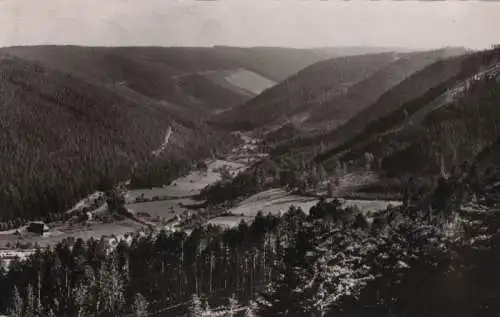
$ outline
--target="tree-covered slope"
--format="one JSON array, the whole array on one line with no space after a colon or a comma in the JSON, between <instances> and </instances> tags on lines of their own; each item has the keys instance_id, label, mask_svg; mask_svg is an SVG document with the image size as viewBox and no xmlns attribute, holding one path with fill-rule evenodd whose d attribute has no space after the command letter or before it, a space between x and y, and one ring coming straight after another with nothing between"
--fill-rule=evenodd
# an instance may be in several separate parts
<instances>
[{"instance_id":1,"label":"tree-covered slope","mask_svg":"<svg viewBox=\"0 0 500 317\"><path fill-rule=\"evenodd\" d=\"M398 84L386 92L372 104L360 111L349 120L343 124L333 129L321 132L297 135L295 139L291 138L282 138L280 143L276 149L275 153L301 153L305 152L313 153L315 148L321 143L323 148L334 148L351 139L361 132L371 123L376 121L401 107L406 103L423 95L430 89L446 82L460 73L462 62L467 58L467 54L454 57L439 60L405 78L402 82ZM387 69L380 72L387 74Z\"/></svg>"},{"instance_id":2,"label":"tree-covered slope","mask_svg":"<svg viewBox=\"0 0 500 317\"><path fill-rule=\"evenodd\" d=\"M382 67L391 63L394 57L394 53L381 53L381 54L354 56L336 58L318 62L293 75L277 85L267 90L241 106L236 107L217 116L212 120L218 123L236 129L245 129L249 130L279 122L302 112L308 112L312 104L321 103L342 94L352 86L368 77Z\"/></svg>"},{"instance_id":3,"label":"tree-covered slope","mask_svg":"<svg viewBox=\"0 0 500 317\"><path fill-rule=\"evenodd\" d=\"M347 122L355 115L367 108L371 108L376 101L387 92L410 76L437 61L458 55L464 54L465 50L460 48L444 49L403 54L395 56L395 60L387 66L381 68L376 72L359 83L348 89L346 93L315 106L316 108L311 111L310 122L331 122L334 127Z\"/></svg>"},{"instance_id":4,"label":"tree-covered slope","mask_svg":"<svg viewBox=\"0 0 500 317\"><path fill-rule=\"evenodd\" d=\"M64 210L83 196L95 190L103 179L122 180L130 176L132 165L146 161L151 157L151 152L162 144L165 133L170 125L175 131L171 149L162 154L188 158L203 154L208 155L209 149L225 139L218 136L213 139L203 126L196 131L173 121L169 109L157 105L136 102L99 83L86 81L76 76L36 63L3 54L0 59L0 142L1 170L0 188L1 218L6 221L15 217L26 218L39 217Z\"/></svg>"},{"instance_id":5,"label":"tree-covered slope","mask_svg":"<svg viewBox=\"0 0 500 317\"><path fill-rule=\"evenodd\" d=\"M472 158L485 146L496 140L498 133L497 122L499 117L498 106L499 50L491 50L472 54L463 60L458 73L432 88L422 95L407 102L392 112L372 122L359 134L340 146L317 157L317 161L331 160L332 157L343 160L360 160L366 151L382 160L383 168L393 172L416 171L442 172L466 159Z\"/></svg>"},{"instance_id":6,"label":"tree-covered slope","mask_svg":"<svg viewBox=\"0 0 500 317\"><path fill-rule=\"evenodd\" d=\"M438 50L408 53L402 53L392 52L335 58L318 62L308 67L275 86L265 91L242 105L215 116L211 121L227 128L239 130L272 129L290 121L297 122L312 130L331 130L345 123L359 112L369 107L374 103L385 93L414 73L437 61L449 57L462 54L466 51L460 48L448 48Z\"/></svg>"},{"instance_id":7,"label":"tree-covered slope","mask_svg":"<svg viewBox=\"0 0 500 317\"><path fill-rule=\"evenodd\" d=\"M278 81L319 60L330 57L331 53L316 53L310 50L300 50L281 48L272 49L258 48L202 47L91 47L69 46L29 46L27 47L12 47L2 48L1 51L27 59L38 61L60 70L111 85L119 85L160 102L168 102L188 107L192 116L194 111L204 115L215 110L226 109L244 102L254 96L219 82L221 77L226 72L232 72L242 69L252 72L272 81ZM206 72L220 73L220 76L205 76Z\"/></svg>"}]
</instances>

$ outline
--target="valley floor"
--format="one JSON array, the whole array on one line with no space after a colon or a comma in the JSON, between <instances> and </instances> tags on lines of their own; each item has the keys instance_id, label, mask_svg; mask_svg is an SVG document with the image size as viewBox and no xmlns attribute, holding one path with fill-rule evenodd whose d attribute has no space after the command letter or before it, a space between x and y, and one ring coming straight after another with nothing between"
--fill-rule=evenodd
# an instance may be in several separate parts
<instances>
[{"instance_id":1,"label":"valley floor","mask_svg":"<svg viewBox=\"0 0 500 317\"><path fill-rule=\"evenodd\" d=\"M189 216L196 211L191 211L185 206L200 204L194 198L203 188L220 180L221 176L220 169L226 167L234 175L246 169L250 163L262 158L265 154L256 152L255 141L247 137L243 137L244 143L224 160L206 161L208 168L205 172L195 171L174 181L170 185L156 188L130 190L127 194L127 207L142 223L130 219L120 220L115 220L110 223L92 220L83 223L57 222L48 224L51 229L42 236L25 232L25 228L0 232L0 248L6 254L0 253L0 258L12 258L12 252L17 252L23 257L34 251L27 246L38 245L42 247L53 245L67 238L82 239L109 237L121 238L129 234L145 228L144 223L148 223L157 228L173 228L172 224L178 223L178 219ZM260 210L265 214L281 214L285 212L292 206L299 207L306 212L318 202L318 198L288 193L284 190L279 188L273 188L249 197L228 210L228 215L208 219L208 223L230 227L238 225L243 220L250 222ZM356 206L364 212L374 212L385 208L389 205L399 205L400 201L343 199L341 201L344 206ZM342 195L347 188L355 187L359 180L365 181L370 180L373 176L346 175L343 180L337 194ZM146 202L135 202L138 197L146 198ZM81 201L77 206L85 205L85 201ZM96 192L90 196L97 196Z\"/></svg>"}]
</instances>

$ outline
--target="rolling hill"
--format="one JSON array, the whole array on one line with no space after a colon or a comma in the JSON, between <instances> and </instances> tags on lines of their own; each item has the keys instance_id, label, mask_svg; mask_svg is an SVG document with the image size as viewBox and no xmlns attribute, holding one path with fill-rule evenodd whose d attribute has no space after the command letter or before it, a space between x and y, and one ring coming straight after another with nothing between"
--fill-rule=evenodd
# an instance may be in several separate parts
<instances>
[{"instance_id":1,"label":"rolling hill","mask_svg":"<svg viewBox=\"0 0 500 317\"><path fill-rule=\"evenodd\" d=\"M301 50L281 48L242 48L220 47L98 47L61 46L31 46L0 48L1 52L15 55L24 59L39 61L54 68L80 76L86 79L127 88L150 99L163 103L167 102L190 108L190 118L193 111L204 114L232 107L250 99L276 82L317 61L334 56L332 52L316 52L312 50Z\"/></svg>"},{"instance_id":2,"label":"rolling hill","mask_svg":"<svg viewBox=\"0 0 500 317\"><path fill-rule=\"evenodd\" d=\"M225 58L233 60L244 61L245 68L272 80L276 82L281 82L310 65L320 61L336 57L359 55L374 54L391 51L407 51L403 48L377 47L320 47L308 49L273 47L247 47L215 46L214 49L225 56Z\"/></svg>"},{"instance_id":3,"label":"rolling hill","mask_svg":"<svg viewBox=\"0 0 500 317\"><path fill-rule=\"evenodd\" d=\"M314 109L310 111L311 115L307 121L311 123L324 122L330 122L330 127L335 127L346 122L359 112L368 107L371 108L372 104L386 92L414 73L439 60L463 54L466 50L459 48L447 48L444 49L403 54L396 55L393 62L379 69L373 74L362 81L351 87L343 94L319 103L313 104Z\"/></svg>"},{"instance_id":4,"label":"rolling hill","mask_svg":"<svg viewBox=\"0 0 500 317\"><path fill-rule=\"evenodd\" d=\"M90 80L134 91L137 96L141 95L159 103L170 103L180 105L190 110L192 116L193 111L200 114L212 111L214 107L219 107L218 103L221 98L227 98L228 102L239 103L247 97L219 86L202 76L185 76L195 75L199 72L209 70L217 70L235 67L233 63L225 61L211 52L196 49L183 51L179 49L145 48L117 48L62 46L41 46L39 47L15 47L2 49L4 52L18 56L25 59L39 61L49 66L81 77ZM206 88L214 91L209 95L204 94ZM179 119L183 117L179 112Z\"/></svg>"},{"instance_id":5,"label":"rolling hill","mask_svg":"<svg viewBox=\"0 0 500 317\"><path fill-rule=\"evenodd\" d=\"M272 125L282 122L294 114L309 108L307 105L312 101L319 102L342 94L353 85L374 73L381 67L392 62L394 57L394 53L380 53L382 54L341 57L327 60L316 63L291 76L284 81L254 98L241 106L236 107L217 116L212 119L215 123L235 128L250 130L268 125Z\"/></svg>"},{"instance_id":6,"label":"rolling hill","mask_svg":"<svg viewBox=\"0 0 500 317\"><path fill-rule=\"evenodd\" d=\"M354 116L353 118L321 138L322 140L331 144L340 143L361 132L368 123L377 119L397 109L406 102L423 94L429 89L445 81L459 72L461 62L466 58L465 54L460 56L438 61L421 70L414 73L393 88L386 92L371 105L365 108Z\"/></svg>"},{"instance_id":7,"label":"rolling hill","mask_svg":"<svg viewBox=\"0 0 500 317\"><path fill-rule=\"evenodd\" d=\"M404 104L426 93L429 89L445 82L459 73L461 69L461 65L468 55L461 55L441 60L440 60L412 74L408 77L378 98L374 103L360 111L349 120L343 124L329 131L322 133L308 134L304 133L295 135L296 139L291 142L284 142L276 148L275 152L280 153L287 153L292 151L297 153L304 152L313 152L311 147L315 147L319 144L323 144L323 147L334 148L351 139L364 130L364 128L372 122L398 109ZM286 140L286 138L282 138L281 141ZM380 72L385 73L385 70Z\"/></svg>"},{"instance_id":8,"label":"rolling hill","mask_svg":"<svg viewBox=\"0 0 500 317\"><path fill-rule=\"evenodd\" d=\"M1 220L10 220L15 217L24 218L43 217L55 212L60 212L94 190L107 179L115 182L131 176L132 166L151 159L151 152L162 144L165 132L171 127L173 136L168 148L158 160L183 160L187 165L191 159L208 155L210 150L231 142L231 137L209 130L202 125L192 128L175 121L169 108L153 103L145 103L96 81L85 81L81 77L35 62L29 62L14 56L0 55L0 119L1 171L0 188ZM172 170L182 167L171 165Z\"/></svg>"},{"instance_id":9,"label":"rolling hill","mask_svg":"<svg viewBox=\"0 0 500 317\"><path fill-rule=\"evenodd\" d=\"M448 48L439 50L408 53L397 53L393 52L343 57L321 61L308 67L242 105L214 117L212 121L216 124L234 129L252 130L264 127L271 129L289 121L299 122L309 128L332 129L346 122L357 113L368 107L386 92L415 72L438 60L465 53L463 49Z\"/></svg>"},{"instance_id":10,"label":"rolling hill","mask_svg":"<svg viewBox=\"0 0 500 317\"><path fill-rule=\"evenodd\" d=\"M38 46L24 47L8 47L0 49L0 109L2 160L2 178L0 182L0 220L21 223L27 219L46 217L63 210L102 185L132 177L132 183L151 185L155 182L166 182L186 170L192 161L207 156L215 150L231 146L236 138L208 127L203 122L206 115L240 104L275 84L275 81L332 54L328 52L318 53L308 50L272 48L245 49L216 47L197 48ZM163 144L166 131L172 131L167 145ZM158 156L152 160L154 150L164 149Z\"/></svg>"}]
</instances>

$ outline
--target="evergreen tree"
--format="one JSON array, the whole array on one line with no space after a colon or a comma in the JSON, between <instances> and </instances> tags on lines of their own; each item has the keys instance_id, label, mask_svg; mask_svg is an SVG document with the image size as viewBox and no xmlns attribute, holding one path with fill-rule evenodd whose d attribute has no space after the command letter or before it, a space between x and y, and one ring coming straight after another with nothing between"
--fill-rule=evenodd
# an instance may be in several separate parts
<instances>
[{"instance_id":1,"label":"evergreen tree","mask_svg":"<svg viewBox=\"0 0 500 317\"><path fill-rule=\"evenodd\" d=\"M197 294L193 294L191 298L191 302L189 308L189 317L202 317L203 315L203 313L201 301Z\"/></svg>"},{"instance_id":2,"label":"evergreen tree","mask_svg":"<svg viewBox=\"0 0 500 317\"><path fill-rule=\"evenodd\" d=\"M370 227L369 223L363 213L358 213L355 218L354 222L353 223L353 227L358 229L362 229L364 230L369 228Z\"/></svg>"},{"instance_id":3,"label":"evergreen tree","mask_svg":"<svg viewBox=\"0 0 500 317\"><path fill-rule=\"evenodd\" d=\"M301 304L298 298L294 295L294 291L299 284L299 279L293 267L287 263L283 268L278 278L274 283L276 284L272 292L262 294L262 298L261 300L258 314L262 317L273 316L299 316Z\"/></svg>"},{"instance_id":4,"label":"evergreen tree","mask_svg":"<svg viewBox=\"0 0 500 317\"><path fill-rule=\"evenodd\" d=\"M320 176L319 176L317 167L313 164L309 172L309 178L308 176L309 181L309 185L310 184L312 188L316 188L318 185L320 181Z\"/></svg>"},{"instance_id":5,"label":"evergreen tree","mask_svg":"<svg viewBox=\"0 0 500 317\"><path fill-rule=\"evenodd\" d=\"M220 173L221 180L228 182L232 180L233 178L233 177L230 170L228 166L225 165L221 168Z\"/></svg>"},{"instance_id":6,"label":"evergreen tree","mask_svg":"<svg viewBox=\"0 0 500 317\"><path fill-rule=\"evenodd\" d=\"M3 260L0 260L0 281L2 281L2 279L3 279L7 272L7 270L4 264Z\"/></svg>"},{"instance_id":7,"label":"evergreen tree","mask_svg":"<svg viewBox=\"0 0 500 317\"><path fill-rule=\"evenodd\" d=\"M144 317L148 316L148 303L144 296L140 293L136 293L134 297L133 306L133 312L135 317Z\"/></svg>"},{"instance_id":8,"label":"evergreen tree","mask_svg":"<svg viewBox=\"0 0 500 317\"><path fill-rule=\"evenodd\" d=\"M107 198L108 210L112 212L122 212L125 207L125 198L126 190L123 185L118 185L109 190L108 189L105 193Z\"/></svg>"},{"instance_id":9,"label":"evergreen tree","mask_svg":"<svg viewBox=\"0 0 500 317\"><path fill-rule=\"evenodd\" d=\"M250 301L247 308L246 308L244 313L244 317L256 317L256 312L258 308L256 303L254 301Z\"/></svg>"},{"instance_id":10,"label":"evergreen tree","mask_svg":"<svg viewBox=\"0 0 500 317\"><path fill-rule=\"evenodd\" d=\"M325 181L327 178L327 173L323 165L322 164L318 164L318 176L320 181Z\"/></svg>"},{"instance_id":11,"label":"evergreen tree","mask_svg":"<svg viewBox=\"0 0 500 317\"><path fill-rule=\"evenodd\" d=\"M124 286L121 275L117 268L115 256L112 259L103 264L99 273L99 300L98 298L99 305L98 310L108 313L116 317L121 310L124 303Z\"/></svg>"},{"instance_id":12,"label":"evergreen tree","mask_svg":"<svg viewBox=\"0 0 500 317\"><path fill-rule=\"evenodd\" d=\"M84 311L85 307L86 300L90 297L90 292L88 287L85 283L85 282L78 285L77 285L73 291L73 295L75 304L75 307L77 311L77 316L80 317Z\"/></svg>"},{"instance_id":13,"label":"evergreen tree","mask_svg":"<svg viewBox=\"0 0 500 317\"><path fill-rule=\"evenodd\" d=\"M307 192L308 186L307 180L305 178L301 178L303 179L299 180L299 193L304 194Z\"/></svg>"},{"instance_id":14,"label":"evergreen tree","mask_svg":"<svg viewBox=\"0 0 500 317\"><path fill-rule=\"evenodd\" d=\"M309 278L310 274L310 270L306 256L308 251L312 250L312 240L311 233L302 227L303 221L296 226L288 226L289 229L288 234L292 235L285 252L283 263L280 268L280 272L271 292L267 292L263 294L259 304L259 316L263 317L272 316L309 316L310 305L304 305L308 300L302 296L303 292L301 288Z\"/></svg>"},{"instance_id":15,"label":"evergreen tree","mask_svg":"<svg viewBox=\"0 0 500 317\"><path fill-rule=\"evenodd\" d=\"M37 277L37 284L35 300L35 314L39 316L40 315L42 314L43 310L41 298L41 287L42 289L41 282L41 276L40 272L38 272ZM41 265L39 262L37 265L39 271ZM37 253L41 252L39 251L41 250L37 249ZM40 256L40 254L37 255Z\"/></svg>"},{"instance_id":16,"label":"evergreen tree","mask_svg":"<svg viewBox=\"0 0 500 317\"><path fill-rule=\"evenodd\" d=\"M256 187L256 191L259 192L261 192L263 189L263 185L264 181L262 175L259 173L255 173L255 177L254 182Z\"/></svg>"},{"instance_id":17,"label":"evergreen tree","mask_svg":"<svg viewBox=\"0 0 500 317\"><path fill-rule=\"evenodd\" d=\"M85 285L87 290L85 299L82 301L81 314L90 314L95 312L98 299L98 283L93 269L90 265L86 265L84 269L84 275L83 282Z\"/></svg>"},{"instance_id":18,"label":"evergreen tree","mask_svg":"<svg viewBox=\"0 0 500 317\"><path fill-rule=\"evenodd\" d=\"M338 159L335 159L334 164L335 165L334 174L337 178L338 177L342 176L343 169L342 164Z\"/></svg>"},{"instance_id":19,"label":"evergreen tree","mask_svg":"<svg viewBox=\"0 0 500 317\"><path fill-rule=\"evenodd\" d=\"M335 190L335 189L334 185L332 181L329 181L327 185L327 195L329 198L333 198Z\"/></svg>"},{"instance_id":20,"label":"evergreen tree","mask_svg":"<svg viewBox=\"0 0 500 317\"><path fill-rule=\"evenodd\" d=\"M238 303L238 301L235 294L231 294L233 295L228 299L229 304L228 302L229 314L227 315L231 317L234 316L234 311L237 307Z\"/></svg>"},{"instance_id":21,"label":"evergreen tree","mask_svg":"<svg viewBox=\"0 0 500 317\"><path fill-rule=\"evenodd\" d=\"M207 315L210 311L210 306L207 298L204 298L203 302L202 300L202 311L204 315Z\"/></svg>"},{"instance_id":22,"label":"evergreen tree","mask_svg":"<svg viewBox=\"0 0 500 317\"><path fill-rule=\"evenodd\" d=\"M24 317L34 317L36 316L35 297L33 287L30 283L27 288L25 306Z\"/></svg>"},{"instance_id":23,"label":"evergreen tree","mask_svg":"<svg viewBox=\"0 0 500 317\"><path fill-rule=\"evenodd\" d=\"M9 315L13 317L21 317L23 314L23 309L24 305L23 300L21 297L17 286L14 287L14 288L9 311Z\"/></svg>"},{"instance_id":24,"label":"evergreen tree","mask_svg":"<svg viewBox=\"0 0 500 317\"><path fill-rule=\"evenodd\" d=\"M373 163L374 158L373 154L368 152L365 152L364 156L365 164L365 170L367 171L371 170L372 166L372 161Z\"/></svg>"}]
</instances>

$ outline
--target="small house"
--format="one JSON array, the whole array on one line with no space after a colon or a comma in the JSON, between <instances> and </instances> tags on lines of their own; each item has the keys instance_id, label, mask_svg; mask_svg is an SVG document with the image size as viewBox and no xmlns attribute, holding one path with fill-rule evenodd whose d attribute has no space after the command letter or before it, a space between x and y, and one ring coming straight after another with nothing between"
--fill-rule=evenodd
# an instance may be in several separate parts
<instances>
[{"instance_id":1,"label":"small house","mask_svg":"<svg viewBox=\"0 0 500 317\"><path fill-rule=\"evenodd\" d=\"M35 221L28 224L26 231L34 233L41 235L42 235L49 230L49 228L44 222L40 221Z\"/></svg>"}]
</instances>

